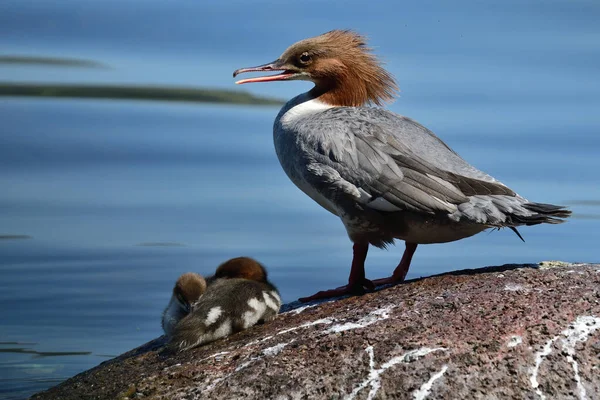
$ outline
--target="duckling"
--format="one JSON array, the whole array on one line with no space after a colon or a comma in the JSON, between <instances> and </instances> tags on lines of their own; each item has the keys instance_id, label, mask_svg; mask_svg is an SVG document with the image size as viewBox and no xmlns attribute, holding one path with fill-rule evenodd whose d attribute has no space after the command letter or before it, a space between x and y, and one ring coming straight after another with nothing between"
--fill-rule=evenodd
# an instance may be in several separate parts
<instances>
[{"instance_id":1,"label":"duckling","mask_svg":"<svg viewBox=\"0 0 600 400\"><path fill-rule=\"evenodd\" d=\"M181 319L190 313L193 305L203 294L206 290L207 284L205 279L200 274L190 272L181 275L177 280L169 303L162 315L162 328L167 336L171 336L174 328Z\"/></svg>"},{"instance_id":2,"label":"duckling","mask_svg":"<svg viewBox=\"0 0 600 400\"><path fill-rule=\"evenodd\" d=\"M251 258L245 257L238 257L229 260L219 266L214 275L204 278L200 274L190 272L181 275L178 279L173 290L173 294L167 307L163 313L162 323L163 329L168 336L170 336L174 327L180 320L191 312L192 306L206 290L207 285L213 283L218 279L235 278L242 278L257 281L266 281L266 271L262 265Z\"/></svg>"},{"instance_id":3,"label":"duckling","mask_svg":"<svg viewBox=\"0 0 600 400\"><path fill-rule=\"evenodd\" d=\"M260 263L253 259L248 257L236 257L225 262L218 266L213 276L207 278L207 283L211 283L218 279L242 278L259 282L268 282L266 269Z\"/></svg>"},{"instance_id":4,"label":"duckling","mask_svg":"<svg viewBox=\"0 0 600 400\"><path fill-rule=\"evenodd\" d=\"M275 286L268 281L265 268L255 260L245 257L238 257L230 260L220 265L217 269L214 276L207 278L208 284L206 291L194 305L191 312L186 316L175 326L170 344L170 349L182 351L222 338L260 323L264 323L273 320L279 311L281 301L279 293Z\"/></svg>"}]
</instances>

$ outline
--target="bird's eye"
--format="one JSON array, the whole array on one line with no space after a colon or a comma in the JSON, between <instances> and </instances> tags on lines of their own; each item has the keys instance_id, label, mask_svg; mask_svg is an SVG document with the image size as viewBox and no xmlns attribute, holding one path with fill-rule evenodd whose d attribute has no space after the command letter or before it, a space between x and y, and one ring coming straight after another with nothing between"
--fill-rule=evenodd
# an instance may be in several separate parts
<instances>
[{"instance_id":1,"label":"bird's eye","mask_svg":"<svg viewBox=\"0 0 600 400\"><path fill-rule=\"evenodd\" d=\"M311 56L306 52L305 52L301 54L300 58L299 58L302 63L307 63L311 60Z\"/></svg>"}]
</instances>

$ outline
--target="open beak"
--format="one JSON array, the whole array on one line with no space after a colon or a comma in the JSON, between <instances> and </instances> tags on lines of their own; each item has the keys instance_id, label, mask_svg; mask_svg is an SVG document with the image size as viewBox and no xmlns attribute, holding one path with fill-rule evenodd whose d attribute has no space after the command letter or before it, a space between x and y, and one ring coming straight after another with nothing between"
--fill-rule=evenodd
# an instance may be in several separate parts
<instances>
[{"instance_id":1,"label":"open beak","mask_svg":"<svg viewBox=\"0 0 600 400\"><path fill-rule=\"evenodd\" d=\"M282 67L280 60L276 60L276 61L262 65L254 67L246 68L242 68L233 72L233 78L242 73L251 72L281 71L283 71L283 73L275 75L244 79L234 82L237 84L241 84L257 82L264 82L286 80L296 75L296 73L288 70Z\"/></svg>"}]
</instances>

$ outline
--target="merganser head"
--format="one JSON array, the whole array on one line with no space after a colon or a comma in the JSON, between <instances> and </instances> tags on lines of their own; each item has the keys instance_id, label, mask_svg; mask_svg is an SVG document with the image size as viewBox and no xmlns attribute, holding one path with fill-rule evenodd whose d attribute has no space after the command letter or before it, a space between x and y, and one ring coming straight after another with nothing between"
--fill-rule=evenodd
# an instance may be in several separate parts
<instances>
[{"instance_id":1,"label":"merganser head","mask_svg":"<svg viewBox=\"0 0 600 400\"><path fill-rule=\"evenodd\" d=\"M214 279L225 278L229 279L234 278L241 278L261 282L267 282L267 273L264 267L254 259L247 257L238 257L229 260L220 265L216 270L214 277Z\"/></svg>"},{"instance_id":2,"label":"merganser head","mask_svg":"<svg viewBox=\"0 0 600 400\"><path fill-rule=\"evenodd\" d=\"M173 296L185 312L189 313L192 305L199 299L206 290L207 285L205 280L200 274L190 272L181 275L178 279L173 289Z\"/></svg>"},{"instance_id":3,"label":"merganser head","mask_svg":"<svg viewBox=\"0 0 600 400\"><path fill-rule=\"evenodd\" d=\"M360 106L370 103L381 105L385 102L393 100L398 88L392 75L387 72L376 57L366 45L366 38L352 31L346 30L334 30L321 35L300 41L291 46L276 60L270 63L255 67L238 69L233 73L234 77L241 73L250 72L275 71L284 71L280 74L239 80L236 84L259 82L294 80L307 80L315 83L315 87L311 92L322 101L335 106Z\"/></svg>"}]
</instances>

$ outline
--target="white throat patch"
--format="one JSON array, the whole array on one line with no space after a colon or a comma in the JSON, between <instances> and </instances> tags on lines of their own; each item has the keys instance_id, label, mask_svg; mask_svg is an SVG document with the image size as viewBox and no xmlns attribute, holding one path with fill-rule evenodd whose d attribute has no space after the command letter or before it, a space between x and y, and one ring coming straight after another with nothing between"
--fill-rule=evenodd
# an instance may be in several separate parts
<instances>
[{"instance_id":1,"label":"white throat patch","mask_svg":"<svg viewBox=\"0 0 600 400\"><path fill-rule=\"evenodd\" d=\"M287 109L281 117L280 122L284 125L293 124L296 120L311 114L329 109L333 107L315 98L310 97L309 93L305 93L298 96L291 100L284 106L284 110Z\"/></svg>"}]
</instances>

